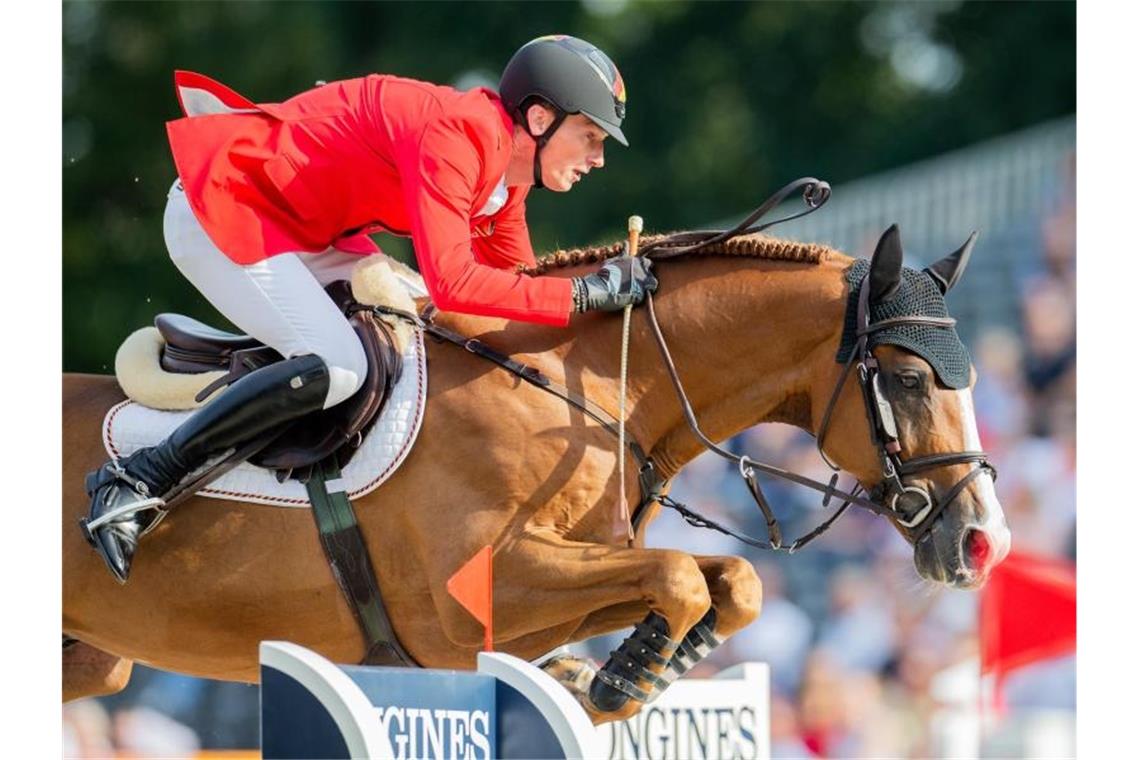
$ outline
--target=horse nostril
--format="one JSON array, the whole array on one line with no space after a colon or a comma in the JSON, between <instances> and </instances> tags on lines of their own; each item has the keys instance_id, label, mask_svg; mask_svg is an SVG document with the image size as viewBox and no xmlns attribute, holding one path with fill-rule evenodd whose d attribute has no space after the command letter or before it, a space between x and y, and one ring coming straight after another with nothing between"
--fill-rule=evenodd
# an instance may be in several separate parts
<instances>
[{"instance_id":1,"label":"horse nostril","mask_svg":"<svg viewBox=\"0 0 1140 760\"><path fill-rule=\"evenodd\" d=\"M979 571L984 571L992 554L992 548L989 540L984 531L971 528L966 533L963 542L965 558L969 567Z\"/></svg>"}]
</instances>

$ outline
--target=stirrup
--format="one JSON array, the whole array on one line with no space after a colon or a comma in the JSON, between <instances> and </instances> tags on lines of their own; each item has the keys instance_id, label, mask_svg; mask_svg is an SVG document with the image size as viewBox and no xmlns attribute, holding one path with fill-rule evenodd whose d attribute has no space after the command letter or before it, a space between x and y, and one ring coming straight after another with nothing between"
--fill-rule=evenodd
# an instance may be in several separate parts
<instances>
[{"instance_id":1,"label":"stirrup","mask_svg":"<svg viewBox=\"0 0 1140 760\"><path fill-rule=\"evenodd\" d=\"M146 510L158 510L160 514L139 534L140 537L147 534L159 524L167 512L165 499L150 496L149 487L144 481L132 477L124 470L117 460L111 462L109 467L100 469L109 476L99 477L100 473L95 473L93 480L89 481L91 486L89 493L93 499L100 491L118 481L125 483L133 493L144 498L118 506L95 519L83 518L81 524L89 540L95 539L93 532L107 524Z\"/></svg>"},{"instance_id":2,"label":"stirrup","mask_svg":"<svg viewBox=\"0 0 1140 760\"><path fill-rule=\"evenodd\" d=\"M166 513L165 506L166 502L162 498L153 497L122 505L93 520L84 521L85 528L89 531L95 530L110 522L129 516L144 510L155 509L161 512L160 517L138 535L144 535L152 530Z\"/></svg>"}]
</instances>

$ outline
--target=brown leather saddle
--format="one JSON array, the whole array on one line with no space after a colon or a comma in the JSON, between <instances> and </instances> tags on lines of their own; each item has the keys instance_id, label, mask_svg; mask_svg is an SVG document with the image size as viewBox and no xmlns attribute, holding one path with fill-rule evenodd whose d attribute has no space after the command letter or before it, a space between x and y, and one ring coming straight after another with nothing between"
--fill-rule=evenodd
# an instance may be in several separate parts
<instances>
[{"instance_id":1,"label":"brown leather saddle","mask_svg":"<svg viewBox=\"0 0 1140 760\"><path fill-rule=\"evenodd\" d=\"M318 411L285 425L266 446L248 459L253 464L277 471L280 481L293 475L304 480L312 466L333 455L341 468L349 462L382 409L402 371L401 355L390 327L375 316L370 307L359 304L354 299L348 281L336 281L327 287L326 292L345 314L360 340L368 360L368 374L362 387L347 400L329 409ZM252 337L218 330L184 315L166 313L156 316L155 325L166 341L159 362L166 372L192 374L228 369L227 374L205 388L197 395L200 400L249 372L281 360L281 354Z\"/></svg>"}]
</instances>

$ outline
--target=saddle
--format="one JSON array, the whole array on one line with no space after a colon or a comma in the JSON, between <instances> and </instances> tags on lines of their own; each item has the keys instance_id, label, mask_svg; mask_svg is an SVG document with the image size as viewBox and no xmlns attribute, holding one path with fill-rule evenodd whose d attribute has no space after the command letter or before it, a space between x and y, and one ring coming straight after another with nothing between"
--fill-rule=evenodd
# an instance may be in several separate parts
<instances>
[{"instance_id":1,"label":"saddle","mask_svg":"<svg viewBox=\"0 0 1140 760\"><path fill-rule=\"evenodd\" d=\"M266 446L249 458L251 464L277 471L280 481L292 475L304 481L313 466L331 457L342 468L350 461L387 400L402 371L401 355L390 326L375 316L370 307L356 303L348 281L336 281L327 287L326 292L345 314L361 342L368 362L368 372L363 385L352 397L334 407L316 412L284 425ZM165 313L155 317L155 325L165 341L159 364L167 372L189 375L228 369L227 374L204 388L197 396L199 401L250 372L283 359L279 353L252 337L219 330L184 315Z\"/></svg>"}]
</instances>

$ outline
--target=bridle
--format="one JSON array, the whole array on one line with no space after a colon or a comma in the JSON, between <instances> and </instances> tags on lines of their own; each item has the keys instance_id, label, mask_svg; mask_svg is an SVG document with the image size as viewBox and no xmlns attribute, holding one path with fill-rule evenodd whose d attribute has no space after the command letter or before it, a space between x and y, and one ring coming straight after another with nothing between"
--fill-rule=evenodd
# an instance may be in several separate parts
<instances>
[{"instance_id":1,"label":"bridle","mask_svg":"<svg viewBox=\"0 0 1140 760\"><path fill-rule=\"evenodd\" d=\"M734 463L765 519L769 538L765 541L743 534L704 516L663 492L666 482L636 441L626 440L629 453L639 464L638 475L642 496L630 519L635 533L650 504L656 502L679 513L691 525L717 530L756 548L794 553L829 528L853 504L895 520L915 543L925 535L948 504L979 475L986 472L996 479L996 471L981 450L928 455L903 461L893 410L879 381L879 366L869 344L869 337L882 329L910 324L952 328L954 319L914 315L870 321L870 274L858 284L856 343L832 393L816 437L819 453L836 474L826 483L725 450L702 433L657 320L652 294L646 297L646 310L655 340L691 431L705 448ZM849 492L836 488L839 468L824 453L823 446L834 409L853 367L858 367L857 372L872 439L881 463L882 479L865 497L858 482ZM830 199L829 183L813 178L802 178L785 186L731 230L683 232L652 241L641 248L641 255L663 260L691 253L740 235L760 232L777 224L814 212ZM606 430L618 438L618 420L600 406L534 368L477 341L433 323L434 308L429 304L420 315L385 306L361 306L381 315L405 320L438 340L453 344L492 362L534 386L569 403L599 423ZM842 499L842 505L816 528L788 544L783 544L781 528L757 479L757 471L824 493L823 507L833 498ZM968 463L977 465L937 500L926 489L905 483L905 478L929 469ZM807 209L763 224L754 224L800 188Z\"/></svg>"},{"instance_id":2,"label":"bridle","mask_svg":"<svg viewBox=\"0 0 1140 760\"><path fill-rule=\"evenodd\" d=\"M662 505L678 511L690 524L717 529L756 547L793 553L827 530L852 503L895 520L913 543L924 537L945 508L976 478L984 472L996 480L996 471L982 450L935 454L903 460L893 409L882 389L878 363L869 344L869 337L883 329L905 325L926 325L949 328L955 325L955 319L917 315L888 318L870 322L870 273L860 281L857 305L856 343L831 395L816 437L819 454L835 473L828 484L727 451L702 433L678 374L656 316L651 293L646 300L648 318L664 364L681 403L686 421L699 442L707 449L737 464L737 468L767 523L768 543L729 530L663 494L658 500ZM853 367L857 367L857 374L873 444L880 460L882 479L864 498L859 483L848 493L835 488L840 468L828 458L823 449L833 412ZM723 232L690 232L665 238L645 247L641 253L655 258L669 258L690 253L741 234L753 233L817 210L831 196L828 183L806 177L784 187L736 228ZM780 527L755 475L759 471L824 493L824 507L835 496L844 500L839 509L813 530L789 544L783 544ZM906 484L905 478L930 469L961 464L976 464L938 499L923 487ZM749 226L801 187L807 210L755 227ZM635 511L635 524L641 516Z\"/></svg>"},{"instance_id":3,"label":"bridle","mask_svg":"<svg viewBox=\"0 0 1140 760\"><path fill-rule=\"evenodd\" d=\"M947 505L980 474L987 473L996 480L996 469L990 464L985 451L966 451L936 454L902 460L900 456L902 451L892 406L882 389L879 365L869 345L870 336L881 330L902 325L926 325L949 328L955 325L956 319L915 315L891 318L871 322L869 305L870 277L869 272L860 282L857 305L856 344L829 400L817 437L817 449L824 460L834 471L839 469L827 456L823 448L833 412L852 367L857 365L857 375L868 420L871 438L880 460L882 479L871 491L871 499L878 507L867 507L880 514L890 516L917 541L928 531ZM975 463L979 466L973 468L936 501L926 489L904 483L903 477L938 467ZM914 508L904 508L898 503L911 493L923 501Z\"/></svg>"}]
</instances>

